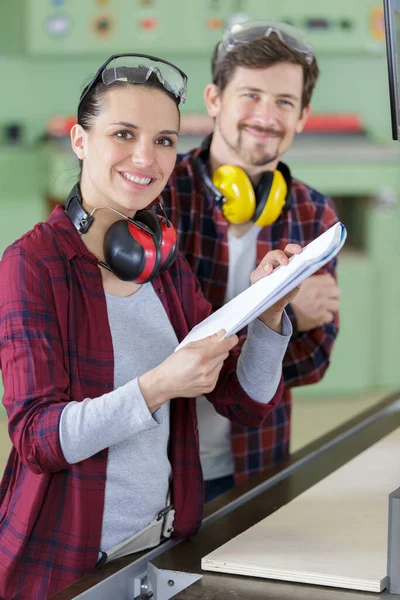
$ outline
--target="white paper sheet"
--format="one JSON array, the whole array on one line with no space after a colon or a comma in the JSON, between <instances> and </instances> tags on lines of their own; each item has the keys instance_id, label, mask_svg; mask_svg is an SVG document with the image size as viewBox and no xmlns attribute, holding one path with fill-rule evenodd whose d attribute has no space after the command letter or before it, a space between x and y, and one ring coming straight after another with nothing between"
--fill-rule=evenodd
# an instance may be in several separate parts
<instances>
[{"instance_id":1,"label":"white paper sheet","mask_svg":"<svg viewBox=\"0 0 400 600\"><path fill-rule=\"evenodd\" d=\"M288 265L278 267L270 274L251 286L193 328L176 349L176 351L188 343L193 342L214 334L223 329L227 332L225 337L237 332L282 298L305 279L317 271L334 257L342 247L348 234L343 223L338 222L304 248L300 254L291 257Z\"/></svg>"}]
</instances>

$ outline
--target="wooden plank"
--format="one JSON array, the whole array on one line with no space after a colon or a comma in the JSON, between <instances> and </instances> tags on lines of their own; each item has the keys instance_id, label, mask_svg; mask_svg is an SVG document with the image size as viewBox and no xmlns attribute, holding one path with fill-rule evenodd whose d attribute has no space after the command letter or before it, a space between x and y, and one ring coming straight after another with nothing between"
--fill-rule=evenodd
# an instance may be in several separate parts
<instances>
[{"instance_id":1,"label":"wooden plank","mask_svg":"<svg viewBox=\"0 0 400 600\"><path fill-rule=\"evenodd\" d=\"M387 555L388 496L400 483L400 462L398 458L400 445L400 432L399 428L265 519L203 558L202 569L207 570L259 577L376 592L380 592L386 587Z\"/></svg>"}]
</instances>

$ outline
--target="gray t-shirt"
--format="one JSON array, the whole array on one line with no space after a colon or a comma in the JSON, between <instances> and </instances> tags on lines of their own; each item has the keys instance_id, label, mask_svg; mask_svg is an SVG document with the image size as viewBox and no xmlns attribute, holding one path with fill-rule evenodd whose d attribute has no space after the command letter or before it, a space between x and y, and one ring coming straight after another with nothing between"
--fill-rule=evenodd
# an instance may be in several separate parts
<instances>
[{"instance_id":1,"label":"gray t-shirt","mask_svg":"<svg viewBox=\"0 0 400 600\"><path fill-rule=\"evenodd\" d=\"M175 333L164 309L151 284L145 284L133 295L122 298L106 294L107 308L114 353L114 391L94 399L87 398L81 402L70 402L62 412L59 429L61 447L67 461L71 464L79 462L109 447L101 545L101 550L106 551L143 529L166 504L171 470L167 450L169 435L169 401L152 415L141 393L137 378L162 362L173 352L178 343ZM254 399L261 402L268 402L273 396L279 383L283 357L290 336L281 336L271 331L258 320L249 326L249 334L238 362L238 378L245 391Z\"/></svg>"},{"instance_id":2,"label":"gray t-shirt","mask_svg":"<svg viewBox=\"0 0 400 600\"><path fill-rule=\"evenodd\" d=\"M137 383L137 377L163 362L174 350L178 342L175 333L162 305L151 284L145 284L136 293L124 298L106 294L107 309L114 350L114 392L94 401L86 400L82 403L72 403L62 412L61 429L62 449L69 447L68 461L82 460L82 452L90 457L97 443L108 434L108 429L115 429L110 439L105 439L104 447L109 447L101 545L101 550L105 551L143 529L166 504L171 470L167 452L169 436L169 401L151 415ZM119 437L118 430L125 419L130 422L128 435ZM75 443L78 447L76 456L69 456ZM79 429L83 435L79 441Z\"/></svg>"}]
</instances>

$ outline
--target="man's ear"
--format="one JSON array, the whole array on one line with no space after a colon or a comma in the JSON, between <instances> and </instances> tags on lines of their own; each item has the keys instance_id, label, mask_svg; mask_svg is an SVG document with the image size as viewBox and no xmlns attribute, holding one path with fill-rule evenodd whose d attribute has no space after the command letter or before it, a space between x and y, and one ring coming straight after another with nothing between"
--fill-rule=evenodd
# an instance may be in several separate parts
<instances>
[{"instance_id":1,"label":"man's ear","mask_svg":"<svg viewBox=\"0 0 400 600\"><path fill-rule=\"evenodd\" d=\"M208 115L213 118L217 117L220 111L221 99L221 94L220 90L218 86L214 84L208 84L204 91L204 98Z\"/></svg>"},{"instance_id":2,"label":"man's ear","mask_svg":"<svg viewBox=\"0 0 400 600\"><path fill-rule=\"evenodd\" d=\"M296 133L300 133L303 131L311 110L311 104L308 104L302 111L300 118L296 126Z\"/></svg>"},{"instance_id":3,"label":"man's ear","mask_svg":"<svg viewBox=\"0 0 400 600\"><path fill-rule=\"evenodd\" d=\"M71 144L72 148L79 160L83 160L86 156L86 147L87 133L80 124L75 124L72 128L70 134L71 140Z\"/></svg>"}]
</instances>

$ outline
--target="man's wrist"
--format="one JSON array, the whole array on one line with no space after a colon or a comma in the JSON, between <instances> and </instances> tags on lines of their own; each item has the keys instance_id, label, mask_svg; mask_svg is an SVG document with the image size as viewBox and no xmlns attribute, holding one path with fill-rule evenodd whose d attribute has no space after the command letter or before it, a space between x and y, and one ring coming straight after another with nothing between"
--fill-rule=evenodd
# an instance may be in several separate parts
<instances>
[{"instance_id":1,"label":"man's wrist","mask_svg":"<svg viewBox=\"0 0 400 600\"><path fill-rule=\"evenodd\" d=\"M289 318L293 328L293 333L299 333L298 322L298 317L295 309L292 303L289 303L285 308L288 318Z\"/></svg>"},{"instance_id":2,"label":"man's wrist","mask_svg":"<svg viewBox=\"0 0 400 600\"><path fill-rule=\"evenodd\" d=\"M274 313L270 313L267 311L258 316L259 320L270 329L278 334L282 334L282 320L283 312Z\"/></svg>"}]
</instances>

